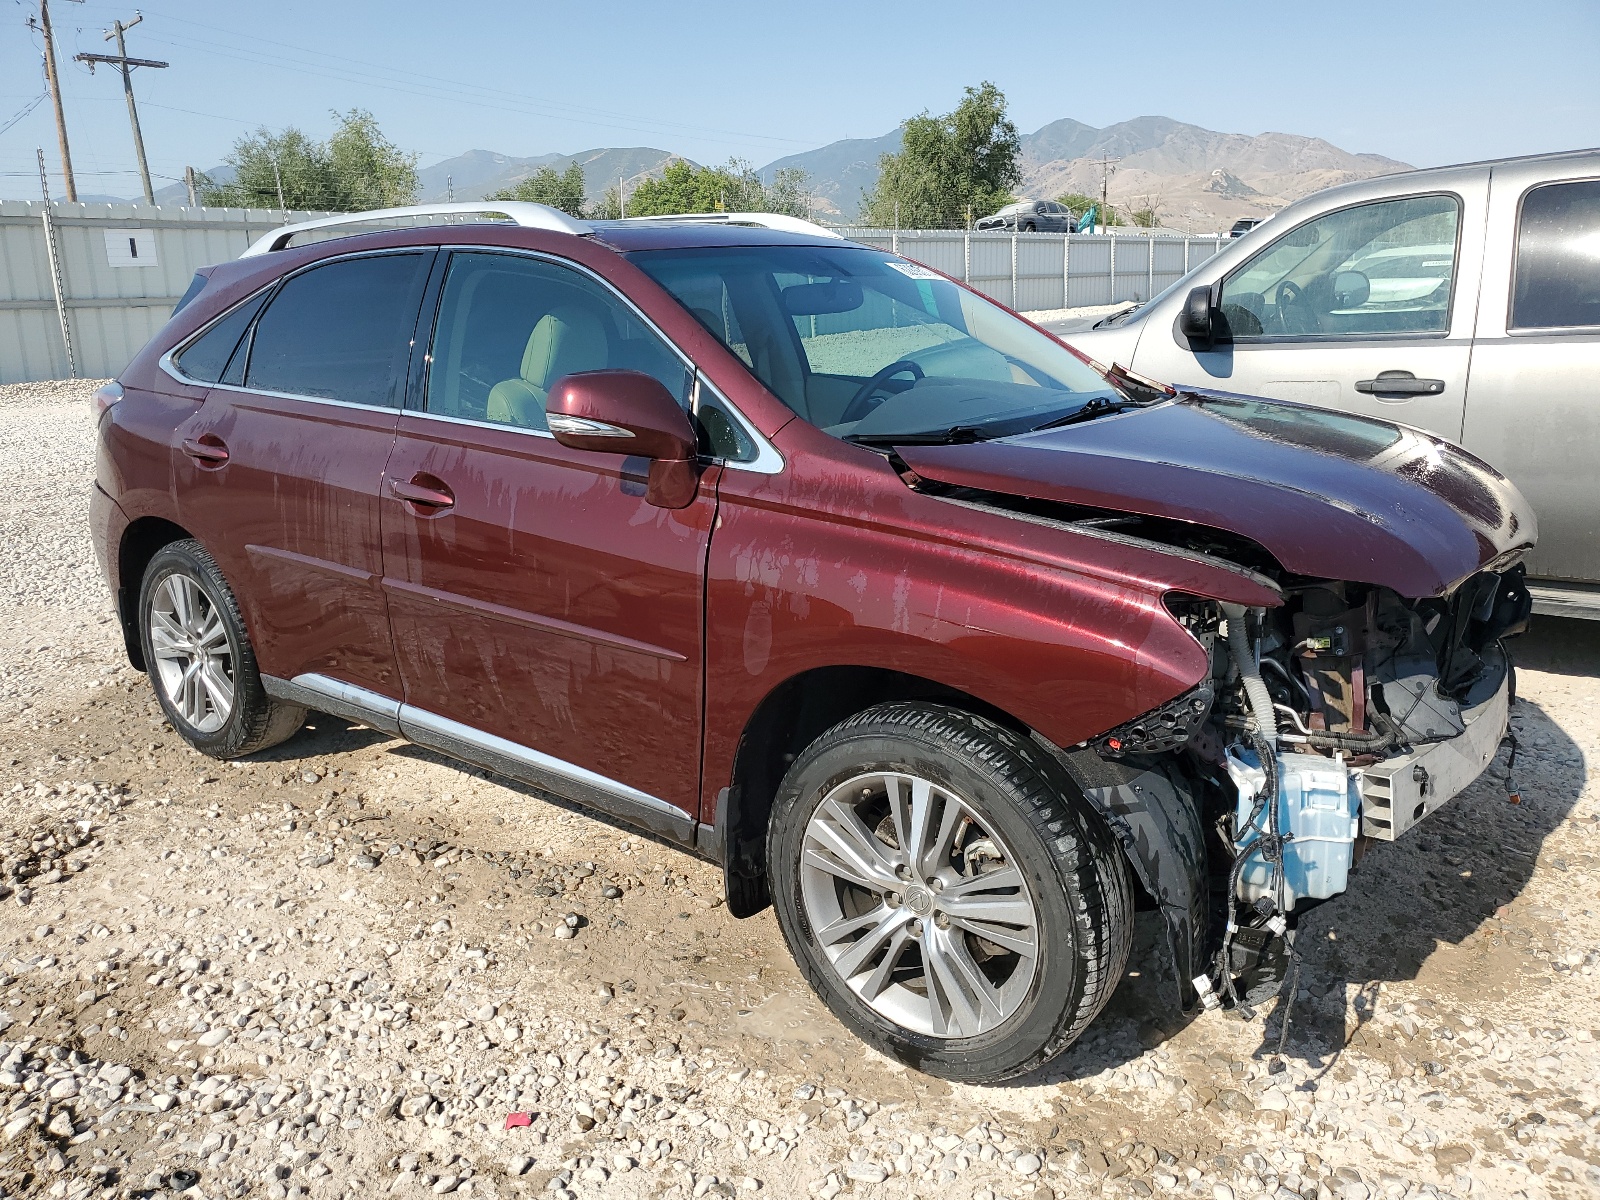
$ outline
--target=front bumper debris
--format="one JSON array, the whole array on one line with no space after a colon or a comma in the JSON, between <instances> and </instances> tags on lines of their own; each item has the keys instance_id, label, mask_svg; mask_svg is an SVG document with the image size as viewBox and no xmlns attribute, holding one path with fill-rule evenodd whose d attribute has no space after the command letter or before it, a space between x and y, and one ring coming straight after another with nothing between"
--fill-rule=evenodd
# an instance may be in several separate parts
<instances>
[{"instance_id":1,"label":"front bumper debris","mask_svg":"<svg viewBox=\"0 0 1600 1200\"><path fill-rule=\"evenodd\" d=\"M1508 727L1511 682L1508 674L1495 694L1473 707L1460 710L1466 730L1450 740L1425 745L1358 770L1362 806L1362 833L1368 837L1393 841L1474 782L1494 758Z\"/></svg>"}]
</instances>

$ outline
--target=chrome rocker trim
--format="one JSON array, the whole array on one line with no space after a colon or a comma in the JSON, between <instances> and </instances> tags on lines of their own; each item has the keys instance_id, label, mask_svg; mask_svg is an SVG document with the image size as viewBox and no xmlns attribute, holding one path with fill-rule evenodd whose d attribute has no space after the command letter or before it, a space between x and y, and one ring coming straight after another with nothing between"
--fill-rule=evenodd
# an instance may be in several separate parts
<instances>
[{"instance_id":1,"label":"chrome rocker trim","mask_svg":"<svg viewBox=\"0 0 1600 1200\"><path fill-rule=\"evenodd\" d=\"M365 689L310 672L288 680L262 675L263 688L274 698L340 716L401 737L455 759L493 771L618 818L647 831L691 847L695 845L698 824L688 812L654 796L570 762Z\"/></svg>"}]
</instances>

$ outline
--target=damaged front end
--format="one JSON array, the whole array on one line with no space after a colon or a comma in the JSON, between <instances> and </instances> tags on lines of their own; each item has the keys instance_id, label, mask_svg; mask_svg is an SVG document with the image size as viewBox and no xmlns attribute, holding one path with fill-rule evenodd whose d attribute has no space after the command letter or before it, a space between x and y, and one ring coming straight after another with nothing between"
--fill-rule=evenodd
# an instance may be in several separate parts
<instances>
[{"instance_id":1,"label":"damaged front end","mask_svg":"<svg viewBox=\"0 0 1600 1200\"><path fill-rule=\"evenodd\" d=\"M1201 836L1208 883L1204 915L1197 896L1185 897L1184 1001L1249 1006L1274 995L1292 963L1295 924L1313 906L1344 891L1365 839L1394 840L1472 783L1492 760L1507 730L1513 666L1502 641L1525 628L1531 604L1520 567L1477 573L1444 598L1409 601L1382 587L1323 580L1285 587L1282 606L1257 610L1195 598L1170 597L1169 609L1211 653L1211 676L1186 695L1095 740L1072 755L1083 783L1088 757L1136 776L1149 799L1153 772L1171 789L1153 807L1194 814L1193 827L1176 840L1180 856L1194 858L1194 839ZM1114 791L1090 795L1113 808L1128 806ZM1196 926L1204 922L1207 952L1197 954Z\"/></svg>"}]
</instances>

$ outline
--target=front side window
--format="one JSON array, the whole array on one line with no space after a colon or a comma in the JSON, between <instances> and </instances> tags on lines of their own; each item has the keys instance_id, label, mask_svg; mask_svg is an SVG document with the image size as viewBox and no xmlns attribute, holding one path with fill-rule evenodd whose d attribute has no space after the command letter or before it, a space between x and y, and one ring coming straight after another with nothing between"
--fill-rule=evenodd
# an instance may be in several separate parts
<instances>
[{"instance_id":1,"label":"front side window","mask_svg":"<svg viewBox=\"0 0 1600 1200\"><path fill-rule=\"evenodd\" d=\"M361 405L382 406L396 404L429 257L418 252L339 260L296 274L283 285L257 320L243 382L251 389L330 399Z\"/></svg>"},{"instance_id":2,"label":"front side window","mask_svg":"<svg viewBox=\"0 0 1600 1200\"><path fill-rule=\"evenodd\" d=\"M1519 225L1511 321L1511 329L1600 327L1600 179L1547 185L1532 189L1524 199Z\"/></svg>"},{"instance_id":3,"label":"front side window","mask_svg":"<svg viewBox=\"0 0 1600 1200\"><path fill-rule=\"evenodd\" d=\"M1285 233L1223 281L1221 309L1235 341L1263 338L1305 340L1409 334L1445 334L1448 330L1450 300L1456 265L1460 202L1453 196L1433 195L1364 204L1323 215Z\"/></svg>"},{"instance_id":4,"label":"front side window","mask_svg":"<svg viewBox=\"0 0 1600 1200\"><path fill-rule=\"evenodd\" d=\"M606 369L632 369L656 377L687 408L692 378L682 359L610 291L580 272L540 259L485 252L458 252L452 256L441 294L429 370L426 409L431 414L542 431L547 430L546 403L551 386L568 373Z\"/></svg>"},{"instance_id":5,"label":"front side window","mask_svg":"<svg viewBox=\"0 0 1600 1200\"><path fill-rule=\"evenodd\" d=\"M864 247L748 246L634 252L629 256L723 342L769 390L804 419L834 435L863 441L979 438L1022 432L1076 412L1093 400L1119 398L1102 377L1058 341L974 293L917 264Z\"/></svg>"}]
</instances>

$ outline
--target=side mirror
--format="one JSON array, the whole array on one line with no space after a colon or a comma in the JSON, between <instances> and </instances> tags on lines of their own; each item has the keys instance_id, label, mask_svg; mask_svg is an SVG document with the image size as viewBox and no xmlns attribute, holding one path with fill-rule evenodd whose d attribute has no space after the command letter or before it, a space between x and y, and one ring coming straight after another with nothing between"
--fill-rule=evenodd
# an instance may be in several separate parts
<instances>
[{"instance_id":1,"label":"side mirror","mask_svg":"<svg viewBox=\"0 0 1600 1200\"><path fill-rule=\"evenodd\" d=\"M551 387L546 404L549 429L561 445L577 450L640 457L651 460L646 501L661 508L685 508L694 498L698 486L697 437L691 419L661 382L642 372L627 370L600 370L564 375Z\"/></svg>"},{"instance_id":2,"label":"side mirror","mask_svg":"<svg viewBox=\"0 0 1600 1200\"><path fill-rule=\"evenodd\" d=\"M1356 270L1342 270L1334 275L1332 283L1332 301L1334 309L1345 309L1358 308L1366 303L1370 297L1371 288L1369 279L1363 272Z\"/></svg>"},{"instance_id":3,"label":"side mirror","mask_svg":"<svg viewBox=\"0 0 1600 1200\"><path fill-rule=\"evenodd\" d=\"M1213 301L1212 287L1199 285L1188 293L1178 320L1178 332L1190 342L1190 349L1212 349L1217 342L1221 317Z\"/></svg>"}]
</instances>

